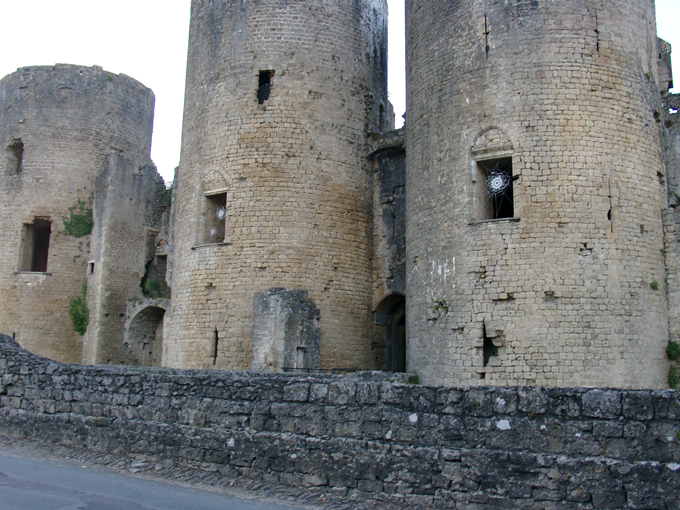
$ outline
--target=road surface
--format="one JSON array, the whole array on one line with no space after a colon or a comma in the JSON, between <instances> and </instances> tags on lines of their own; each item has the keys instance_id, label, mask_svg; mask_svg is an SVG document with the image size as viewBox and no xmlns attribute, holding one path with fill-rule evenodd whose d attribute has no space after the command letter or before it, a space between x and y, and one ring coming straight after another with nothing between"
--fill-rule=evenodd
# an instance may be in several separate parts
<instances>
[{"instance_id":1,"label":"road surface","mask_svg":"<svg viewBox=\"0 0 680 510\"><path fill-rule=\"evenodd\" d=\"M0 454L0 510L291 510L298 507L286 506L241 499L223 494L199 490L115 473L101 469L43 460L30 459Z\"/></svg>"}]
</instances>

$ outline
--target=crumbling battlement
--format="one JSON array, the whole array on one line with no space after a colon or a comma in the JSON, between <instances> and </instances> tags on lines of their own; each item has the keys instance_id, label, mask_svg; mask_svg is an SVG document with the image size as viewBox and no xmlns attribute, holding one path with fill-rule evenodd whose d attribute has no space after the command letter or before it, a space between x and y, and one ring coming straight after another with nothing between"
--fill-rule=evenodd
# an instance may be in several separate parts
<instances>
[{"instance_id":1,"label":"crumbling battlement","mask_svg":"<svg viewBox=\"0 0 680 510\"><path fill-rule=\"evenodd\" d=\"M241 476L285 484L346 490L348 494L443 508L651 508L665 510L680 509L680 393L672 391L625 391L606 389L520 387L514 388L451 388L402 384L367 377L306 377L203 370L134 369L129 367L87 367L55 363L24 351L7 336L0 337L0 432L11 437L33 439L118 454L143 454L153 459L170 459L178 464L213 471L228 477Z\"/></svg>"}]
</instances>

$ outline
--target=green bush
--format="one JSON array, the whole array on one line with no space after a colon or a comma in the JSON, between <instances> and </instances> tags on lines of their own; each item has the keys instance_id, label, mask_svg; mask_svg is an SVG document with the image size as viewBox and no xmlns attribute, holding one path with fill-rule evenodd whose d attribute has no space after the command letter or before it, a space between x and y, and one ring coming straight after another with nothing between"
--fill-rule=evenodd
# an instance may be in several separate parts
<instances>
[{"instance_id":1,"label":"green bush","mask_svg":"<svg viewBox=\"0 0 680 510\"><path fill-rule=\"evenodd\" d=\"M142 292L145 295L143 296L155 299L160 298L170 298L170 289L167 283L164 279L150 279L145 282Z\"/></svg>"},{"instance_id":2,"label":"green bush","mask_svg":"<svg viewBox=\"0 0 680 510\"><path fill-rule=\"evenodd\" d=\"M679 358L680 356L680 344L670 339L666 350L667 356L670 359L674 360Z\"/></svg>"},{"instance_id":3,"label":"green bush","mask_svg":"<svg viewBox=\"0 0 680 510\"><path fill-rule=\"evenodd\" d=\"M89 310L86 301L87 284L83 284L82 291L82 295L74 298L70 300L69 308L69 312L74 330L83 336L86 331L89 322Z\"/></svg>"},{"instance_id":4,"label":"green bush","mask_svg":"<svg viewBox=\"0 0 680 510\"><path fill-rule=\"evenodd\" d=\"M77 204L69 208L69 218L63 218L64 225L66 233L75 237L83 237L88 235L92 232L93 224L93 216L91 207L87 205L82 200L78 199Z\"/></svg>"}]
</instances>

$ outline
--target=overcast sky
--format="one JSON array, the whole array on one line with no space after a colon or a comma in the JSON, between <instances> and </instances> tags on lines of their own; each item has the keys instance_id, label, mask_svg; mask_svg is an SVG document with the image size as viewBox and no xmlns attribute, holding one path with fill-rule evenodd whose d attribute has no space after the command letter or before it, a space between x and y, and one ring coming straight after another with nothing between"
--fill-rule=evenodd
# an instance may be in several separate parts
<instances>
[{"instance_id":1,"label":"overcast sky","mask_svg":"<svg viewBox=\"0 0 680 510\"><path fill-rule=\"evenodd\" d=\"M3 21L0 33L0 77L12 73L19 67L65 63L91 66L100 65L107 71L129 75L151 88L156 96L156 103L152 158L166 181L171 181L174 169L179 160L190 4L190 0L0 0ZM390 11L389 85L390 96L399 122L405 109L403 21L404 0L388 0ZM676 48L675 62L680 62L680 0L657 0L658 34ZM675 74L680 82L680 63Z\"/></svg>"}]
</instances>

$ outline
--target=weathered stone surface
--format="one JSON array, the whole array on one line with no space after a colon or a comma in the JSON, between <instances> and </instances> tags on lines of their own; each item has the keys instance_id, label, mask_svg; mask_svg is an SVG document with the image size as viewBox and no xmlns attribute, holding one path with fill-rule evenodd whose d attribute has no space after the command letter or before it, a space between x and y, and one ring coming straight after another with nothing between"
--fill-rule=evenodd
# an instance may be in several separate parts
<instances>
[{"instance_id":1,"label":"weathered stone surface","mask_svg":"<svg viewBox=\"0 0 680 510\"><path fill-rule=\"evenodd\" d=\"M281 484L353 491L356 497L403 502L408 507L423 505L439 508L553 508L581 510L600 508L650 508L677 509L677 495L680 491L680 451L677 444L677 392L523 388L442 388L410 385L381 380L378 375L297 377L293 375L234 372L63 365L29 354L5 336L0 337L0 434L71 446L104 453L146 455L153 463L166 460L231 477L240 476ZM568 412L572 406L585 414ZM653 402L654 417L648 414Z\"/></svg>"}]
</instances>

